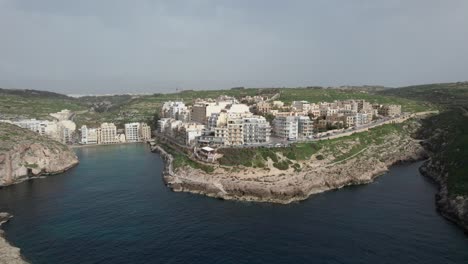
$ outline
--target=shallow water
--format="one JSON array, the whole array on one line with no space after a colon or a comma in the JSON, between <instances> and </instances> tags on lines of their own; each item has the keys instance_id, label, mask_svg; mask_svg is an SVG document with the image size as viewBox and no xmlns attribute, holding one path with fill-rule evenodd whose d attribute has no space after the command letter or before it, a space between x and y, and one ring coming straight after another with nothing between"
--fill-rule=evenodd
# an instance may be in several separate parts
<instances>
[{"instance_id":1,"label":"shallow water","mask_svg":"<svg viewBox=\"0 0 468 264\"><path fill-rule=\"evenodd\" d=\"M420 163L396 166L372 184L345 188L316 195L305 201L288 205L279 205L225 201L184 193L175 193L165 187L161 177L162 159L156 154L151 153L144 144L76 148L81 164L64 174L26 182L0 190L0 211L7 211L15 216L4 228L11 243L21 248L26 258L35 263L254 263L468 263L468 239L462 231L436 213L434 205L435 186L417 172Z\"/></svg>"}]
</instances>

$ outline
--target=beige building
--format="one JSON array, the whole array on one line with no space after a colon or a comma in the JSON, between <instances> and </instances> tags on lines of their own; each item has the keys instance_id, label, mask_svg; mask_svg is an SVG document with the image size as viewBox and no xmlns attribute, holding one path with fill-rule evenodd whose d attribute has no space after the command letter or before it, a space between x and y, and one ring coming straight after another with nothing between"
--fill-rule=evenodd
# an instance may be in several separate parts
<instances>
[{"instance_id":1,"label":"beige building","mask_svg":"<svg viewBox=\"0 0 468 264\"><path fill-rule=\"evenodd\" d=\"M117 137L117 129L114 123L102 123L100 127L100 131L98 135L98 144L115 144L119 142L118 138Z\"/></svg>"},{"instance_id":2,"label":"beige building","mask_svg":"<svg viewBox=\"0 0 468 264\"><path fill-rule=\"evenodd\" d=\"M271 111L271 107L270 103L266 102L260 102L256 104L256 110L260 113L269 113Z\"/></svg>"},{"instance_id":3,"label":"beige building","mask_svg":"<svg viewBox=\"0 0 468 264\"><path fill-rule=\"evenodd\" d=\"M383 105L378 109L378 113L381 115L386 116L391 116L400 115L401 113L401 105Z\"/></svg>"},{"instance_id":4,"label":"beige building","mask_svg":"<svg viewBox=\"0 0 468 264\"><path fill-rule=\"evenodd\" d=\"M192 107L191 118L192 121L197 122L203 124L207 124L208 120L209 117L214 113L219 113L223 108L224 110L224 106L219 104L215 102L197 102L199 103L195 103Z\"/></svg>"},{"instance_id":5,"label":"beige building","mask_svg":"<svg viewBox=\"0 0 468 264\"><path fill-rule=\"evenodd\" d=\"M145 123L140 123L140 140L142 141L146 141L151 139L151 130L150 126Z\"/></svg>"}]
</instances>

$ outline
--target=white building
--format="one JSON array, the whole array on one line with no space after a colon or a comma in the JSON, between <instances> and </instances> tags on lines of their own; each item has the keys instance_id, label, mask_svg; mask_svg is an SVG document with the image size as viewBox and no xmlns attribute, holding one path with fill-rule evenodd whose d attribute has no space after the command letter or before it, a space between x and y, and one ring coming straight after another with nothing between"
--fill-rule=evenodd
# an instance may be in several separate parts
<instances>
[{"instance_id":1,"label":"white building","mask_svg":"<svg viewBox=\"0 0 468 264\"><path fill-rule=\"evenodd\" d=\"M277 116L273 121L273 130L275 135L280 138L290 140L296 140L298 137L298 119L294 116Z\"/></svg>"},{"instance_id":2,"label":"white building","mask_svg":"<svg viewBox=\"0 0 468 264\"><path fill-rule=\"evenodd\" d=\"M310 110L311 106L309 102L305 101L293 101L291 105L292 109L299 112L308 112Z\"/></svg>"},{"instance_id":3,"label":"white building","mask_svg":"<svg viewBox=\"0 0 468 264\"><path fill-rule=\"evenodd\" d=\"M136 123L129 123L125 124L125 131L126 141L129 142L139 142L140 140L140 123Z\"/></svg>"},{"instance_id":4,"label":"white building","mask_svg":"<svg viewBox=\"0 0 468 264\"><path fill-rule=\"evenodd\" d=\"M165 102L162 107L161 113L163 118L172 118L176 120L180 120L185 122L189 122L191 119L191 113L188 107L183 102L179 101L168 101L170 102Z\"/></svg>"},{"instance_id":5,"label":"white building","mask_svg":"<svg viewBox=\"0 0 468 264\"><path fill-rule=\"evenodd\" d=\"M215 138L221 138L224 145L232 146L247 145L259 144L266 143L270 141L271 130L271 126L265 118L261 116L251 116L247 117L240 117L228 118L226 123L221 126L214 127Z\"/></svg>"},{"instance_id":6,"label":"white building","mask_svg":"<svg viewBox=\"0 0 468 264\"><path fill-rule=\"evenodd\" d=\"M253 116L251 117L245 117L242 119L243 123L243 143L248 145L253 144L260 144L269 142L271 133L271 127L268 121L262 116Z\"/></svg>"},{"instance_id":7,"label":"white building","mask_svg":"<svg viewBox=\"0 0 468 264\"><path fill-rule=\"evenodd\" d=\"M145 141L151 139L151 130L149 126L145 123L139 123L133 122L135 123L129 123L125 124L125 132L126 142L138 142Z\"/></svg>"},{"instance_id":8,"label":"white building","mask_svg":"<svg viewBox=\"0 0 468 264\"><path fill-rule=\"evenodd\" d=\"M99 133L99 129L97 128L89 128L85 125L83 125L80 130L81 132L81 144L98 144Z\"/></svg>"}]
</instances>

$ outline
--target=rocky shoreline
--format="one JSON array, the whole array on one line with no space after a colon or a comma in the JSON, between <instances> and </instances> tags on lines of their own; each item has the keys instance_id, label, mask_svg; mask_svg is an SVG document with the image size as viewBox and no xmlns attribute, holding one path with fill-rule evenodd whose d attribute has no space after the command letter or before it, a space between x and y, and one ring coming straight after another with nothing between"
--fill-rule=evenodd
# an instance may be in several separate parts
<instances>
[{"instance_id":1,"label":"rocky shoreline","mask_svg":"<svg viewBox=\"0 0 468 264\"><path fill-rule=\"evenodd\" d=\"M176 192L188 192L226 200L234 200L277 203L284 204L304 200L314 194L347 186L370 183L378 176L386 172L390 166L400 163L422 160L427 158L426 152L416 139L407 139L392 150L388 151L383 159L371 157L375 149L371 147L365 150L363 154L332 166L324 166L320 164L312 167L305 163L303 171L297 172L292 170L286 171L270 171L266 173L261 169L243 168L235 172L216 169L215 173L205 173L204 171L187 167L179 168L175 172L172 165L173 157L158 145L152 150L159 153L166 162L163 177L166 185ZM404 147L404 151L400 151L400 147Z\"/></svg>"},{"instance_id":2,"label":"rocky shoreline","mask_svg":"<svg viewBox=\"0 0 468 264\"><path fill-rule=\"evenodd\" d=\"M4 235L3 230L0 229L0 264L27 264L28 262L24 260L25 259L21 256L20 249L11 245L4 237ZM12 216L9 214L0 212L0 228L1 228L2 224L6 223Z\"/></svg>"},{"instance_id":3,"label":"rocky shoreline","mask_svg":"<svg viewBox=\"0 0 468 264\"><path fill-rule=\"evenodd\" d=\"M446 169L445 165L438 162L434 162L432 159L428 159L419 169L422 174L436 182L439 186L439 190L435 198L435 202L437 210L442 216L461 227L468 236L468 198L464 196L457 196L449 195L447 184L448 173Z\"/></svg>"}]
</instances>

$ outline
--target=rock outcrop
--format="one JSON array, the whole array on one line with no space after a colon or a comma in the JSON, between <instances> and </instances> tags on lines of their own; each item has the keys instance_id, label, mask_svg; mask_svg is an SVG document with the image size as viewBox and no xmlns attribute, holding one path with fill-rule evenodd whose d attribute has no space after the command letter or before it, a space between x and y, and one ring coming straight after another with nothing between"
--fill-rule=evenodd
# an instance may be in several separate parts
<instances>
[{"instance_id":1,"label":"rock outcrop","mask_svg":"<svg viewBox=\"0 0 468 264\"><path fill-rule=\"evenodd\" d=\"M218 166L213 173L207 173L201 170L186 166L173 170L172 165L173 157L159 146L153 150L159 152L166 161L164 173L164 179L166 183L173 191L195 193L222 199L280 203L285 204L295 201L307 199L310 195L350 185L363 184L371 182L378 176L387 171L390 166L402 162L421 160L427 157L424 149L419 142L408 135L403 137L397 136L390 137L380 145L370 145L358 154L342 161L329 163L317 160L313 157L309 160L301 163L301 170L297 171L293 168L286 170L279 170L271 166L267 168L255 168L239 167L229 168Z\"/></svg>"},{"instance_id":2,"label":"rock outcrop","mask_svg":"<svg viewBox=\"0 0 468 264\"><path fill-rule=\"evenodd\" d=\"M20 253L20 249L13 246L6 241L4 237L3 232L4 231L0 230L0 264L24 264L28 263L22 257ZM10 214L6 213L0 213L0 228L3 223L4 223L8 221L12 216Z\"/></svg>"},{"instance_id":3,"label":"rock outcrop","mask_svg":"<svg viewBox=\"0 0 468 264\"><path fill-rule=\"evenodd\" d=\"M468 197L460 195L454 195L449 193L447 181L448 177L448 171L446 167L442 162L435 161L430 157L420 168L421 174L430 178L436 182L439 186L439 191L436 196L436 207L439 213L447 219L463 228L464 232L468 235Z\"/></svg>"},{"instance_id":4,"label":"rock outcrop","mask_svg":"<svg viewBox=\"0 0 468 264\"><path fill-rule=\"evenodd\" d=\"M0 123L0 186L5 186L17 183L43 175L47 175L60 173L78 164L78 159L74 152L64 145L60 143L39 135L31 131L8 124Z\"/></svg>"}]
</instances>

